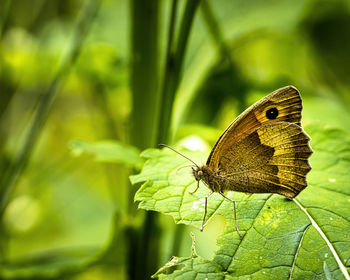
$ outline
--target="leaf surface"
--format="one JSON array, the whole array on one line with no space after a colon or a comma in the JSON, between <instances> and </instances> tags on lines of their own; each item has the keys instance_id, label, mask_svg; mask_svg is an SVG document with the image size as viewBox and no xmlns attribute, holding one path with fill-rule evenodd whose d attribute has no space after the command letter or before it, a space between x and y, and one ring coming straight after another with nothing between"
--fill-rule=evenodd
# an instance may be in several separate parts
<instances>
[{"instance_id":1,"label":"leaf surface","mask_svg":"<svg viewBox=\"0 0 350 280\"><path fill-rule=\"evenodd\" d=\"M207 220L214 215L221 215L227 220L223 234L217 240L219 247L212 260L201 258L193 250L191 256L186 258L174 258L155 274L161 279L273 279L304 279L349 279L350 253L350 139L349 133L339 129L311 126L306 129L313 139L311 143L314 153L310 160L313 168L308 177L309 186L293 202L281 196L269 194L254 194L250 195L229 191L228 196L237 202L237 213L238 225L243 237L240 239L234 228L233 205L218 194L214 194L209 198ZM169 150L148 149L141 154L146 161L140 174L131 177L132 183L144 182L134 198L142 209L156 211L172 216L176 222L200 228L204 212L204 197L210 192L202 183L198 191L192 195L188 192L195 189L196 183L193 176L185 169L177 171L179 167L189 164L186 160ZM205 155L197 152L181 151L196 162L205 162ZM174 271L169 272L168 267L176 267Z\"/></svg>"}]
</instances>

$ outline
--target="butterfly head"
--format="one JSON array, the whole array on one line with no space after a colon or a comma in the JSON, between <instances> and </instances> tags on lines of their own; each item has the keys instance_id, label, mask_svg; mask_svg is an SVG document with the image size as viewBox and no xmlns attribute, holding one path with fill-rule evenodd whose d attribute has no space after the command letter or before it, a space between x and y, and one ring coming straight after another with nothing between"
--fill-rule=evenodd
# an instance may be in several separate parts
<instances>
[{"instance_id":1,"label":"butterfly head","mask_svg":"<svg viewBox=\"0 0 350 280\"><path fill-rule=\"evenodd\" d=\"M197 168L193 167L192 168L193 176L194 176L196 181L198 181L202 180L203 176L204 176L204 172L203 172L202 168L196 167Z\"/></svg>"}]
</instances>

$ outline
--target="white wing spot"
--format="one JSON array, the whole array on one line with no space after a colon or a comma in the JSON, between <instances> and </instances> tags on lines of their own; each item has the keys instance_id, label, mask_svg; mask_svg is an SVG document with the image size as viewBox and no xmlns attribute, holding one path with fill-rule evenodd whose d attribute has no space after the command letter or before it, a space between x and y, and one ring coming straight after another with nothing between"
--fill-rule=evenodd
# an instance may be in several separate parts
<instances>
[{"instance_id":1,"label":"white wing spot","mask_svg":"<svg viewBox=\"0 0 350 280\"><path fill-rule=\"evenodd\" d=\"M328 178L328 181L332 183L336 182L336 179L334 178Z\"/></svg>"}]
</instances>

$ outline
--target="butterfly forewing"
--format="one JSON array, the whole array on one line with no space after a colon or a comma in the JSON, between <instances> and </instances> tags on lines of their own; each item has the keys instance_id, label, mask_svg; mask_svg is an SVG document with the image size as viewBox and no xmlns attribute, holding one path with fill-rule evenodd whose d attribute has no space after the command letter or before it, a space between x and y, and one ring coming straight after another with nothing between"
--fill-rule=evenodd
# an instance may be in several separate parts
<instances>
[{"instance_id":1,"label":"butterfly forewing","mask_svg":"<svg viewBox=\"0 0 350 280\"><path fill-rule=\"evenodd\" d=\"M207 165L213 170L218 169L219 160L221 156L226 154L230 147L240 139L248 135L257 128L263 125L271 123L282 122L294 123L300 126L302 105L300 94L296 88L292 86L288 86L283 88L282 88L275 91L251 106L246 110L234 121L231 124L220 137L216 143L207 161ZM270 110L277 110L277 116L271 119L267 112Z\"/></svg>"}]
</instances>

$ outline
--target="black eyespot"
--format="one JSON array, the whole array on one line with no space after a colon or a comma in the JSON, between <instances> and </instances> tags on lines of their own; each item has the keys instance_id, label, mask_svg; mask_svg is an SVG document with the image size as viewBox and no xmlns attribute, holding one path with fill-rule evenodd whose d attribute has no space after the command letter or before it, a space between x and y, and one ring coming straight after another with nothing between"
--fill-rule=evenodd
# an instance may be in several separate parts
<instances>
[{"instance_id":1,"label":"black eyespot","mask_svg":"<svg viewBox=\"0 0 350 280\"><path fill-rule=\"evenodd\" d=\"M266 117L271 120L274 119L276 119L279 113L277 108L275 107L271 108L266 111Z\"/></svg>"}]
</instances>

